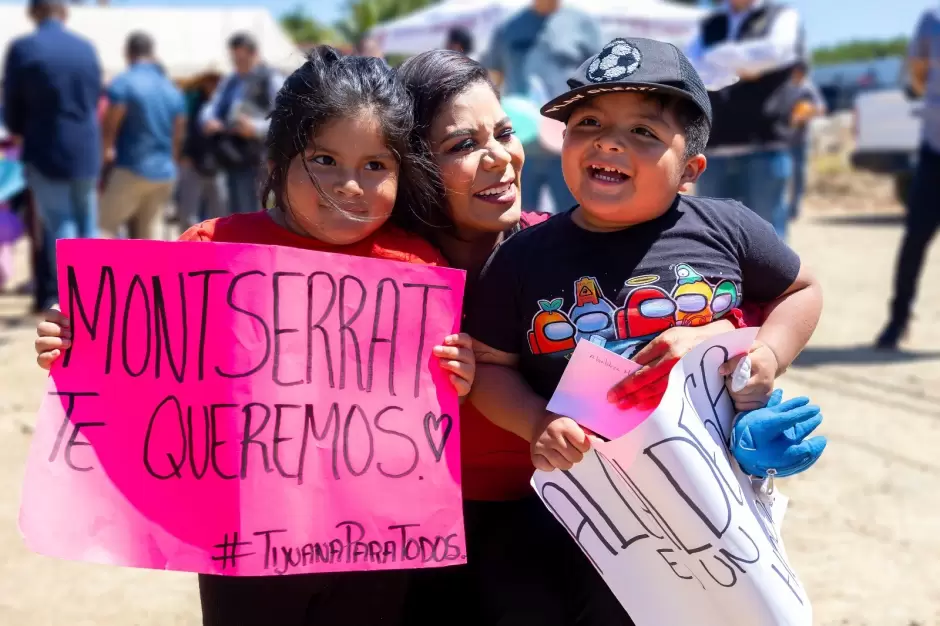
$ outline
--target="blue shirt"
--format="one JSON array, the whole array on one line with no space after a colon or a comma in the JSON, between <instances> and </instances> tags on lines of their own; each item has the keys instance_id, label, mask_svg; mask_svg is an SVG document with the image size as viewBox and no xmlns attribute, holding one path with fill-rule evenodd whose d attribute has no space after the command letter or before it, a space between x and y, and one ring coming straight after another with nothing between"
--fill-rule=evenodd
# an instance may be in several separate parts
<instances>
[{"instance_id":1,"label":"blue shirt","mask_svg":"<svg viewBox=\"0 0 940 626\"><path fill-rule=\"evenodd\" d=\"M173 143L174 125L177 118L185 115L185 105L183 95L155 64L148 62L139 62L113 80L107 94L112 104L123 104L126 108L126 113L120 127L116 142L116 166L126 168L143 177L153 180L167 180L175 177L176 169L173 159Z\"/></svg>"},{"instance_id":2,"label":"blue shirt","mask_svg":"<svg viewBox=\"0 0 940 626\"><path fill-rule=\"evenodd\" d=\"M539 106L568 90L567 78L589 57L597 53L604 44L598 24L587 14L569 7L563 7L548 15L542 15L531 9L525 9L514 15L498 27L491 40L490 49L482 60L484 66L501 74L503 81L501 90L504 95L529 96Z\"/></svg>"},{"instance_id":3,"label":"blue shirt","mask_svg":"<svg viewBox=\"0 0 940 626\"><path fill-rule=\"evenodd\" d=\"M10 133L21 136L24 140L23 161L34 167L43 175L55 179L84 179L98 177L101 160L100 130L97 117L97 110L102 88L101 68L94 48L88 41L66 30L60 22L50 19L42 23L34 33L15 40L8 50L3 77L3 109L4 123Z\"/></svg>"},{"instance_id":4,"label":"blue shirt","mask_svg":"<svg viewBox=\"0 0 940 626\"><path fill-rule=\"evenodd\" d=\"M940 152L940 10L931 10L924 13L917 27L915 34L910 43L910 56L914 59L928 61L929 65L923 111L923 139L932 150Z\"/></svg>"}]
</instances>

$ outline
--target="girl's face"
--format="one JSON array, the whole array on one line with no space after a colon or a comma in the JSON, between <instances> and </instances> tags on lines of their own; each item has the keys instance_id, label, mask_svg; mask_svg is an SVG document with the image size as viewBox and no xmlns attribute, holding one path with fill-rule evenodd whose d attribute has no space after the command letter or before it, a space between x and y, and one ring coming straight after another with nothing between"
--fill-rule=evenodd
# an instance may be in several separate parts
<instances>
[{"instance_id":1,"label":"girl's face","mask_svg":"<svg viewBox=\"0 0 940 626\"><path fill-rule=\"evenodd\" d=\"M357 115L333 120L319 128L316 136L310 140L306 151L294 157L288 170L286 192L288 206L285 210L288 225L294 230L330 244L347 245L361 241L376 231L388 220L395 202L398 184L399 164L386 144L379 122L374 113L365 109ZM323 195L319 193L304 167L304 162L320 185Z\"/></svg>"},{"instance_id":2,"label":"girl's face","mask_svg":"<svg viewBox=\"0 0 940 626\"><path fill-rule=\"evenodd\" d=\"M476 232L501 232L517 224L521 215L520 179L524 156L522 145L514 136L511 124L493 90L485 83L480 82L472 86L445 105L435 118L430 133L430 139L442 177L450 212L459 234L471 235Z\"/></svg>"}]
</instances>

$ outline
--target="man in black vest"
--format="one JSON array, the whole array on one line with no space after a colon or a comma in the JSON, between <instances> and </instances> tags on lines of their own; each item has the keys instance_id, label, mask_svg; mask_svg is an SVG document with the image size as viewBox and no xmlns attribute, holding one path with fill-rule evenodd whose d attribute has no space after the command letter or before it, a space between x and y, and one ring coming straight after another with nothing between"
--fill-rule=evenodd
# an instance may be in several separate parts
<instances>
[{"instance_id":1,"label":"man in black vest","mask_svg":"<svg viewBox=\"0 0 940 626\"><path fill-rule=\"evenodd\" d=\"M790 77L795 67L805 59L803 30L799 16L794 9L763 0L728 0L725 5L703 21L698 38L690 48L688 56L704 75L727 73L737 75L738 82L710 94L715 118L707 150L708 168L698 183L697 194L704 196L733 198L741 202L772 224L781 237L785 236L788 217L786 193L793 166L789 149L795 129L791 124L793 82Z\"/></svg>"},{"instance_id":2,"label":"man in black vest","mask_svg":"<svg viewBox=\"0 0 940 626\"><path fill-rule=\"evenodd\" d=\"M226 175L229 207L233 213L255 212L263 207L259 194L260 177L265 159L264 142L268 127L267 116L273 108L276 95L284 81L284 77L261 61L257 44L250 35L238 33L229 40L229 48L235 72L222 80L209 102L204 107L200 116L204 133L211 137L217 162Z\"/></svg>"}]
</instances>

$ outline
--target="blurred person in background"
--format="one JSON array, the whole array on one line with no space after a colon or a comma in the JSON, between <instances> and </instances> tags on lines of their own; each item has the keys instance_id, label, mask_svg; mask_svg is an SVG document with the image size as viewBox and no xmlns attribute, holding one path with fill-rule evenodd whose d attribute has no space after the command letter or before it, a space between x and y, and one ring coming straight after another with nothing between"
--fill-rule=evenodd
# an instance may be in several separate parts
<instances>
[{"instance_id":1,"label":"blurred person in background","mask_svg":"<svg viewBox=\"0 0 940 626\"><path fill-rule=\"evenodd\" d=\"M213 149L218 163L226 178L228 207L232 213L247 213L261 210L260 181L265 157L264 142L269 123L267 116L273 109L276 95L284 81L282 75L262 62L257 43L248 33L239 33L232 36L228 45L235 72L222 80L210 100L204 107L200 116L203 132L212 138Z\"/></svg>"},{"instance_id":2,"label":"blurred person in background","mask_svg":"<svg viewBox=\"0 0 940 626\"><path fill-rule=\"evenodd\" d=\"M708 168L697 184L697 195L734 199L741 202L773 225L778 235L785 238L790 207L786 204L788 185L793 172L791 142L796 129L791 125L792 93L797 89L792 77L795 68L805 59L805 38L800 17L794 9L762 0L728 0L701 23L699 33L686 52L690 60L703 75L713 75L724 72L738 76L737 82L710 94L714 117L711 135L706 152Z\"/></svg>"},{"instance_id":3,"label":"blurred person in background","mask_svg":"<svg viewBox=\"0 0 940 626\"><path fill-rule=\"evenodd\" d=\"M24 225L18 214L16 203L25 186L22 163L19 159L19 148L13 142L0 124L0 293L4 293L10 285L14 276L14 245L24 233Z\"/></svg>"},{"instance_id":4,"label":"blurred person in background","mask_svg":"<svg viewBox=\"0 0 940 626\"><path fill-rule=\"evenodd\" d=\"M593 17L573 7L563 6L560 0L533 0L531 5L511 16L495 30L489 47L481 62L491 73L494 82L500 88L501 96L520 96L531 100L538 107L568 90L567 79L586 59L596 52L596 48L601 39L600 29ZM560 154L545 147L537 139L524 145L526 164L522 176L522 208L528 211L538 211L543 187L547 187L552 199L554 213L559 213L571 208L575 203L562 175Z\"/></svg>"},{"instance_id":5,"label":"blurred person in background","mask_svg":"<svg viewBox=\"0 0 940 626\"><path fill-rule=\"evenodd\" d=\"M376 38L372 37L364 37L355 48L355 53L360 56L377 58L385 60L385 56L380 44Z\"/></svg>"},{"instance_id":6,"label":"blurred person in background","mask_svg":"<svg viewBox=\"0 0 940 626\"><path fill-rule=\"evenodd\" d=\"M212 147L211 138L204 133L199 120L199 113L208 102L218 86L221 75L214 71L207 71L190 81L185 92L187 119L187 127L180 167L178 190L178 215L185 228L191 227L205 220L225 216L224 193L220 184L218 163Z\"/></svg>"},{"instance_id":7,"label":"blurred person in background","mask_svg":"<svg viewBox=\"0 0 940 626\"><path fill-rule=\"evenodd\" d=\"M928 248L940 225L940 208L937 204L935 186L940 177L940 58L940 12L936 9L928 9L920 19L910 44L908 56L908 66L910 77L910 90L915 95L924 97L922 139L917 167L907 201L906 226L896 265L893 299L891 303L889 320L876 342L877 348L895 350L908 329L919 278Z\"/></svg>"},{"instance_id":8,"label":"blurred person in background","mask_svg":"<svg viewBox=\"0 0 940 626\"><path fill-rule=\"evenodd\" d=\"M465 27L458 26L451 29L448 34L445 47L449 50L455 51L468 56L472 54L473 50L473 37L471 32Z\"/></svg>"},{"instance_id":9,"label":"blurred person in background","mask_svg":"<svg viewBox=\"0 0 940 626\"><path fill-rule=\"evenodd\" d=\"M108 237L117 237L122 226L126 226L128 237L136 239L160 239L167 209L173 193L185 129L185 108L182 94L155 61L154 41L147 33L134 32L126 40L125 53L129 68L113 80L108 90L108 106L103 123L103 142L105 162L113 165L102 196L99 222L103 234Z\"/></svg>"},{"instance_id":10,"label":"blurred person in background","mask_svg":"<svg viewBox=\"0 0 940 626\"><path fill-rule=\"evenodd\" d=\"M58 303L58 288L56 271L55 240L62 238L93 237L97 234L97 196L96 183L101 162L100 130L96 113L102 86L102 70L93 44L65 29L67 10L64 0L30 0L28 11L38 30L12 42L8 49L3 76L3 121L9 132L21 139L23 147L22 157L39 224L34 240L36 247L34 310L38 312Z\"/></svg>"},{"instance_id":11,"label":"blurred person in background","mask_svg":"<svg viewBox=\"0 0 940 626\"><path fill-rule=\"evenodd\" d=\"M827 109L826 103L821 93L809 76L807 62L801 62L793 69L792 80L795 87L791 97L794 102L792 107L791 122L794 129L791 146L791 152L793 163L793 173L790 190L790 199L789 218L794 219L798 217L805 188L808 164L807 160L810 146L809 125L812 119L826 115Z\"/></svg>"}]
</instances>

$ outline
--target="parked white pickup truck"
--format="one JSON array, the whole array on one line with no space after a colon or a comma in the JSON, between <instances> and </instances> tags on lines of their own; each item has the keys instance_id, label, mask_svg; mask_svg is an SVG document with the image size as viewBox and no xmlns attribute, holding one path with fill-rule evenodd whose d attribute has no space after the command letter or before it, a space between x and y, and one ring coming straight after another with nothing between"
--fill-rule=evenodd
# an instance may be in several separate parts
<instances>
[{"instance_id":1,"label":"parked white pickup truck","mask_svg":"<svg viewBox=\"0 0 940 626\"><path fill-rule=\"evenodd\" d=\"M911 96L902 85L893 88L865 91L858 94L854 103L856 145L850 160L855 168L894 176L897 198L904 203L916 163L920 141L921 121L919 114L922 101Z\"/></svg>"}]
</instances>

